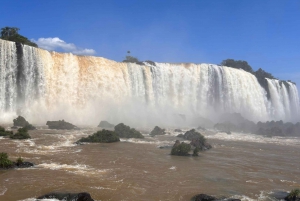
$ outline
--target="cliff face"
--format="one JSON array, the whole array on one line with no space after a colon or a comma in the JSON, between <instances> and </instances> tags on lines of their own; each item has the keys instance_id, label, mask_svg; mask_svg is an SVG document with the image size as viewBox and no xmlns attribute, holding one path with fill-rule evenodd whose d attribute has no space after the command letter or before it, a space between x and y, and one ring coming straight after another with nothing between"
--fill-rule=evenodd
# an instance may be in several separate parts
<instances>
[{"instance_id":1,"label":"cliff face","mask_svg":"<svg viewBox=\"0 0 300 201\"><path fill-rule=\"evenodd\" d=\"M135 123L139 121L152 122L165 122L171 124L176 124L182 121L178 114L184 115L188 118L203 116L212 118L226 112L239 112L245 117L255 121L263 121L271 119L294 120L299 119L299 104L298 91L294 84L289 82L283 85L272 79L264 79L268 84L270 99L267 98L267 92L263 89L254 75L241 70L209 64L179 64L159 63L142 65L131 63L120 63L99 57L81 56L52 52L11 42L0 40L0 111L8 115L23 114L32 122L45 122L54 118L59 119L66 119L76 123L98 123L102 118L117 123L127 119L128 123Z\"/></svg>"}]
</instances>

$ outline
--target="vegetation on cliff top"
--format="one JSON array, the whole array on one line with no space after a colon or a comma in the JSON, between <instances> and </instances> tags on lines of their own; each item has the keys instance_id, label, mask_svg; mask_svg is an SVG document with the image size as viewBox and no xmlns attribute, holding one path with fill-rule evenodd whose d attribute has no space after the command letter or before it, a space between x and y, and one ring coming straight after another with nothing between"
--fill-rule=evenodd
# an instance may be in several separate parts
<instances>
[{"instance_id":1,"label":"vegetation on cliff top","mask_svg":"<svg viewBox=\"0 0 300 201\"><path fill-rule=\"evenodd\" d=\"M20 29L16 27L3 27L5 28L1 28L1 36L0 38L6 40L20 43L31 46L36 47L38 47L39 46L35 43L34 43L27 38L19 34L18 32Z\"/></svg>"}]
</instances>

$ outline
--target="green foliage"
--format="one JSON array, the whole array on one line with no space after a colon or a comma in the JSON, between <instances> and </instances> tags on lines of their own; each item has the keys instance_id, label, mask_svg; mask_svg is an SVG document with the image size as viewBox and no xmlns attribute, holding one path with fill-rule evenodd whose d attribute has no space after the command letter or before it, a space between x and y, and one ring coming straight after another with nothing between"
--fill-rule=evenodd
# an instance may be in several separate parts
<instances>
[{"instance_id":1,"label":"green foliage","mask_svg":"<svg viewBox=\"0 0 300 201\"><path fill-rule=\"evenodd\" d=\"M20 157L18 157L16 161L17 164L21 164L25 161Z\"/></svg>"},{"instance_id":2,"label":"green foliage","mask_svg":"<svg viewBox=\"0 0 300 201\"><path fill-rule=\"evenodd\" d=\"M201 150L197 147L196 147L193 152L193 156L198 156L198 152Z\"/></svg>"},{"instance_id":3,"label":"green foliage","mask_svg":"<svg viewBox=\"0 0 300 201\"><path fill-rule=\"evenodd\" d=\"M122 61L125 62L132 63L136 63L141 62L135 57L131 56L127 55L129 56L126 56L126 59Z\"/></svg>"},{"instance_id":4,"label":"green foliage","mask_svg":"<svg viewBox=\"0 0 300 201\"><path fill-rule=\"evenodd\" d=\"M254 72L252 68L247 62L247 61L238 60L230 59L225 59L227 60L223 60L221 63L222 66L233 67L233 68L242 69L248 72L252 73Z\"/></svg>"},{"instance_id":5,"label":"green foliage","mask_svg":"<svg viewBox=\"0 0 300 201\"><path fill-rule=\"evenodd\" d=\"M17 126L26 128L28 130L34 130L36 129L33 125L29 124L29 122L25 120L27 119L23 118L25 117L19 116L17 118L13 120L14 127L15 126Z\"/></svg>"},{"instance_id":6,"label":"green foliage","mask_svg":"<svg viewBox=\"0 0 300 201\"><path fill-rule=\"evenodd\" d=\"M171 155L185 156L190 154L189 153L191 149L191 145L187 144L183 142L181 144L177 142L176 142L171 151Z\"/></svg>"},{"instance_id":7,"label":"green foliage","mask_svg":"<svg viewBox=\"0 0 300 201\"><path fill-rule=\"evenodd\" d=\"M11 131L5 131L5 129L4 128L0 126L0 136L8 136L13 134L13 132Z\"/></svg>"},{"instance_id":8,"label":"green foliage","mask_svg":"<svg viewBox=\"0 0 300 201\"><path fill-rule=\"evenodd\" d=\"M31 138L29 134L28 135L28 131L27 128L19 128L17 133L13 135L10 136L11 139L27 139Z\"/></svg>"},{"instance_id":9,"label":"green foliage","mask_svg":"<svg viewBox=\"0 0 300 201\"><path fill-rule=\"evenodd\" d=\"M20 29L16 27L3 27L5 28L1 28L1 39L7 40L15 42L17 42L31 46L36 47L38 47L37 44L36 44L32 42L27 38L19 34L18 32Z\"/></svg>"},{"instance_id":10,"label":"green foliage","mask_svg":"<svg viewBox=\"0 0 300 201\"><path fill-rule=\"evenodd\" d=\"M78 141L80 142L84 142L101 143L107 143L116 142L120 141L119 137L117 135L114 131L104 130L102 130L97 132L92 135L89 135L89 136L85 138L82 138Z\"/></svg>"},{"instance_id":11,"label":"green foliage","mask_svg":"<svg viewBox=\"0 0 300 201\"><path fill-rule=\"evenodd\" d=\"M151 136L160 135L164 135L165 133L165 129L161 129L160 127L156 126L155 127L151 132L150 134Z\"/></svg>"},{"instance_id":12,"label":"green foliage","mask_svg":"<svg viewBox=\"0 0 300 201\"><path fill-rule=\"evenodd\" d=\"M287 198L290 200L297 200L295 199L300 197L300 189L294 189L292 190L291 191L288 195Z\"/></svg>"},{"instance_id":13,"label":"green foliage","mask_svg":"<svg viewBox=\"0 0 300 201\"><path fill-rule=\"evenodd\" d=\"M0 154L0 168L8 168L12 166L13 164L13 162L8 159L8 154L3 152L1 153Z\"/></svg>"},{"instance_id":14,"label":"green foliage","mask_svg":"<svg viewBox=\"0 0 300 201\"><path fill-rule=\"evenodd\" d=\"M144 138L144 136L138 131L133 128L129 128L131 127L125 125L122 123L119 124L115 126L115 131L120 138Z\"/></svg>"}]
</instances>

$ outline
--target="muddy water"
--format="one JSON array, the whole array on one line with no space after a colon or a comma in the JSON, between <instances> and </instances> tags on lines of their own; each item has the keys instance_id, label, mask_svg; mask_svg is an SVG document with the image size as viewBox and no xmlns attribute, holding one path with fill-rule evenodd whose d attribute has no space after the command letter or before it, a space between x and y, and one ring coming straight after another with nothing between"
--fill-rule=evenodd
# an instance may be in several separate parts
<instances>
[{"instance_id":1,"label":"muddy water","mask_svg":"<svg viewBox=\"0 0 300 201\"><path fill-rule=\"evenodd\" d=\"M12 160L20 156L36 164L34 168L0 171L0 200L6 201L25 200L29 201L40 195L53 191L89 192L95 200L189 200L194 194L205 193L220 196L226 196L240 198L244 200L271 200L268 196L272 191L279 190L287 191L293 188L300 187L300 138L266 138L258 136L234 133L230 135L217 133L209 133L205 134L209 141L213 146L212 150L200 153L200 157L182 157L169 155L170 148L159 149L159 146L173 145L176 133L153 138L146 134L144 140L123 140L117 143L105 144L94 144L74 145L73 143L82 137L95 132L96 128L89 128L78 131L62 131L41 129L30 132L32 139L21 141L0 138L0 152L7 152Z\"/></svg>"}]
</instances>

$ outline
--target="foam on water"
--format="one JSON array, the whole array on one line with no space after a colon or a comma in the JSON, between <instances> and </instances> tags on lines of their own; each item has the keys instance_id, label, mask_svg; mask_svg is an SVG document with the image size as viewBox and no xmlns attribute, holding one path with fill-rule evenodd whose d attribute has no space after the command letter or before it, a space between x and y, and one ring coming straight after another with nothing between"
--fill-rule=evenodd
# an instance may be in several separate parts
<instances>
[{"instance_id":1,"label":"foam on water","mask_svg":"<svg viewBox=\"0 0 300 201\"><path fill-rule=\"evenodd\" d=\"M100 170L98 169L92 168L86 165L80 164L71 165L67 164L49 163L43 163L38 165L37 164L36 168L41 168L53 170L62 170L70 173L83 175L88 176L92 176L99 175L105 173L112 170L108 169L104 169Z\"/></svg>"},{"instance_id":2,"label":"foam on water","mask_svg":"<svg viewBox=\"0 0 300 201\"><path fill-rule=\"evenodd\" d=\"M221 132L219 133L207 135L204 134L207 139L219 139L227 141L241 141L248 142L265 143L269 143L283 145L295 146L299 146L300 144L300 138L298 137L281 137L277 136L271 137L267 137L259 135L252 134L246 133L235 133L227 134L223 132Z\"/></svg>"},{"instance_id":3,"label":"foam on water","mask_svg":"<svg viewBox=\"0 0 300 201\"><path fill-rule=\"evenodd\" d=\"M61 200L55 199L42 199L30 198L26 198L28 199L18 200L19 201L59 201Z\"/></svg>"},{"instance_id":4,"label":"foam on water","mask_svg":"<svg viewBox=\"0 0 300 201\"><path fill-rule=\"evenodd\" d=\"M5 193L7 190L8 189L4 186L0 186L0 196L5 194Z\"/></svg>"}]
</instances>

